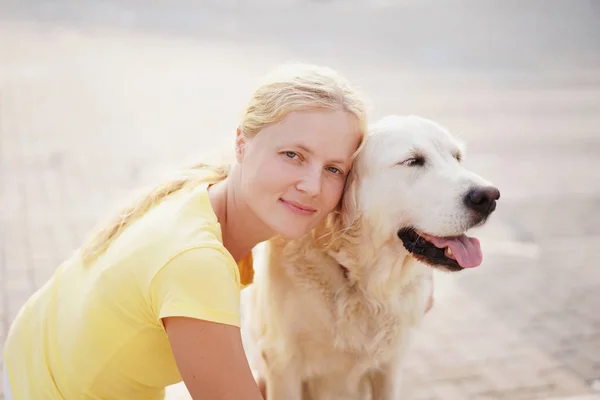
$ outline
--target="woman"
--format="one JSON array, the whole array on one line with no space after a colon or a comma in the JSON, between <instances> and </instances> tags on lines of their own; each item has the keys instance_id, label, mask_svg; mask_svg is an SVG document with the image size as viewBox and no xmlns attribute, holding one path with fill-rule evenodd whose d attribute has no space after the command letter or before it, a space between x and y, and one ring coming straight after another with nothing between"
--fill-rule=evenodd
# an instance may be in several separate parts
<instances>
[{"instance_id":1,"label":"woman","mask_svg":"<svg viewBox=\"0 0 600 400\"><path fill-rule=\"evenodd\" d=\"M349 83L329 68L309 65L286 65L272 72L252 95L237 131L235 146L236 161L230 169L196 166L187 175L163 184L119 214L60 266L51 279L26 302L10 329L5 346L5 364L8 387L15 399L163 399L165 387L183 380L194 399L262 399L249 367L240 338L239 291L253 279L251 251L255 245L276 235L295 238L307 233L337 207L353 158L364 142L366 131L365 107L361 98Z\"/></svg>"}]
</instances>

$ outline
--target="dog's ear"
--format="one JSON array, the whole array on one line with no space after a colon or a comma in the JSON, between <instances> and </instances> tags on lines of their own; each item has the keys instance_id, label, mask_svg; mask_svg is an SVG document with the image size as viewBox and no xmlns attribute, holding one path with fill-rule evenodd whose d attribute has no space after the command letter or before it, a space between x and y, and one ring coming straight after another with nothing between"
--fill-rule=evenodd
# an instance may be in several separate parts
<instances>
[{"instance_id":1,"label":"dog's ear","mask_svg":"<svg viewBox=\"0 0 600 400\"><path fill-rule=\"evenodd\" d=\"M343 195L339 205L337 215L339 220L340 228L343 229L348 229L358 222L358 210L357 187L358 181L357 183L358 176L356 172L356 168L352 168L347 178Z\"/></svg>"},{"instance_id":2,"label":"dog's ear","mask_svg":"<svg viewBox=\"0 0 600 400\"><path fill-rule=\"evenodd\" d=\"M325 241L325 246L334 251L340 249L343 243L358 238L360 231L360 213L358 209L357 175L353 167L347 178L344 191L341 199L336 210L329 215L324 227L319 234L320 238Z\"/></svg>"}]
</instances>

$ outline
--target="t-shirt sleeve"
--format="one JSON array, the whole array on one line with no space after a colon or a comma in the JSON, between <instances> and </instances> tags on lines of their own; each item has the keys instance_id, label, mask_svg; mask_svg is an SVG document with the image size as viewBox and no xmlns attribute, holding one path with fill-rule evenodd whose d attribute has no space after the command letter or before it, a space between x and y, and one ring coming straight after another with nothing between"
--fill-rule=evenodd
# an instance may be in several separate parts
<instances>
[{"instance_id":1,"label":"t-shirt sleeve","mask_svg":"<svg viewBox=\"0 0 600 400\"><path fill-rule=\"evenodd\" d=\"M219 250L210 248L195 248L181 253L170 260L153 278L149 288L151 302L159 320L166 317L180 316L194 318L236 326L240 327L240 288L234 268L235 264L231 261Z\"/></svg>"}]
</instances>

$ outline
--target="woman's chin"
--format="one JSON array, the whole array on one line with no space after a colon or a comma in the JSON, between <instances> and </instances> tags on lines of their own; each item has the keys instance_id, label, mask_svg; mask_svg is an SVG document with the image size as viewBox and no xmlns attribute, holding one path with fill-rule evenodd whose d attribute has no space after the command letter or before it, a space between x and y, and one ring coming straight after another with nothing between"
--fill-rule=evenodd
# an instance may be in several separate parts
<instances>
[{"instance_id":1,"label":"woman's chin","mask_svg":"<svg viewBox=\"0 0 600 400\"><path fill-rule=\"evenodd\" d=\"M308 233L314 226L314 224L306 224L308 223L301 224L296 222L295 224L290 222L289 223L274 227L274 229L278 236L280 236L288 240L293 240L298 239L302 237Z\"/></svg>"},{"instance_id":2,"label":"woman's chin","mask_svg":"<svg viewBox=\"0 0 600 400\"><path fill-rule=\"evenodd\" d=\"M283 230L279 230L277 233L279 237L280 236L286 239L287 240L294 240L299 239L308 233L311 230L298 230L287 229Z\"/></svg>"}]
</instances>

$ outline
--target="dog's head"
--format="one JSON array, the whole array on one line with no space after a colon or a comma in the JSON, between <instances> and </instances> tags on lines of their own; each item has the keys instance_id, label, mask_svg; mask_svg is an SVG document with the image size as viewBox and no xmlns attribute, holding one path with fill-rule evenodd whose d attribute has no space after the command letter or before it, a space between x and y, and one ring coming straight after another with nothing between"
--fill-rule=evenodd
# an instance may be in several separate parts
<instances>
[{"instance_id":1,"label":"dog's head","mask_svg":"<svg viewBox=\"0 0 600 400\"><path fill-rule=\"evenodd\" d=\"M468 229L483 224L494 210L500 195L499 190L461 164L464 153L462 146L445 128L429 120L413 116L388 116L373 124L365 147L356 160L342 202L341 212L338 217L347 234L367 235L375 248L396 241L399 248L410 253L419 260L429 265L451 271L456 271L479 265L483 261L478 239L466 237L465 233Z\"/></svg>"}]
</instances>

